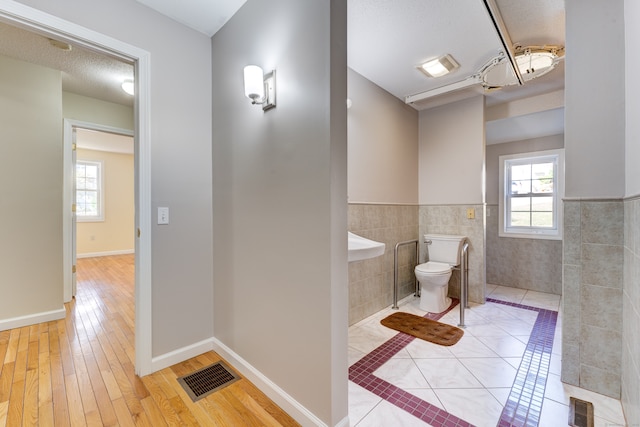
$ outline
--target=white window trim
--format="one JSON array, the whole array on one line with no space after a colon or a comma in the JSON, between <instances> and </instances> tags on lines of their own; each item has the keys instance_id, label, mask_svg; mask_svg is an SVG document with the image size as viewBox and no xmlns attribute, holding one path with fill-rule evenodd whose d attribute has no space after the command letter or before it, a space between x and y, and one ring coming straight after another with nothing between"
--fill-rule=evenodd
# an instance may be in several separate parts
<instances>
[{"instance_id":1,"label":"white window trim","mask_svg":"<svg viewBox=\"0 0 640 427\"><path fill-rule=\"evenodd\" d=\"M537 239L562 240L563 209L562 200L564 196L564 149L542 151L499 156L499 237ZM542 229L532 229L524 231L510 231L506 229L505 224L507 202L506 204L505 186L510 184L506 183L507 177L505 173L505 161L512 160L524 160L530 158L546 157L544 156L557 156L557 190L555 194L554 206L556 206L556 227L554 230Z\"/></svg>"},{"instance_id":2,"label":"white window trim","mask_svg":"<svg viewBox=\"0 0 640 427\"><path fill-rule=\"evenodd\" d=\"M105 213L104 198L104 164L102 160L84 160L78 159L75 163L91 164L98 165L99 196L99 200L98 215L94 216L86 216L76 215L76 222L104 222Z\"/></svg>"}]
</instances>

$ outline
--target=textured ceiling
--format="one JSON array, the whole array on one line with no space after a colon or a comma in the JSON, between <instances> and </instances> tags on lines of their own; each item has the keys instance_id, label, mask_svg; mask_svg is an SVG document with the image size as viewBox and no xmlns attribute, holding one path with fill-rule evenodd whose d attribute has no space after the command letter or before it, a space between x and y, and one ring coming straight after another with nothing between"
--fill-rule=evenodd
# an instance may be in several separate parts
<instances>
[{"instance_id":1,"label":"textured ceiling","mask_svg":"<svg viewBox=\"0 0 640 427\"><path fill-rule=\"evenodd\" d=\"M482 66L502 50L499 37L490 19L483 0L348 0L348 66L403 101L405 96L447 86L463 80L479 71ZM69 53L51 46L46 37L0 23L0 54L50 67L62 71L63 90L126 105L133 105L133 97L126 95L120 88L120 82L134 76L134 65L75 46ZM551 44L565 46L564 0L495 0L512 41L523 46ZM244 0L136 0L204 34L212 35L244 4ZM509 86L487 93L478 85L462 91L449 92L413 105L418 109L425 109L481 93L485 93L488 106L564 89L564 65L562 60L552 72L519 86ZM436 79L427 78L415 68L418 63L448 53L460 63L460 68L450 75ZM502 120L500 125L506 128L510 122Z\"/></svg>"},{"instance_id":2,"label":"textured ceiling","mask_svg":"<svg viewBox=\"0 0 640 427\"><path fill-rule=\"evenodd\" d=\"M0 54L9 57L40 65L61 71L63 90L107 101L125 105L133 105L133 97L122 91L121 86L122 81L134 78L134 65L87 49L74 46L69 52L53 46L48 38L39 34L0 22Z\"/></svg>"}]
</instances>

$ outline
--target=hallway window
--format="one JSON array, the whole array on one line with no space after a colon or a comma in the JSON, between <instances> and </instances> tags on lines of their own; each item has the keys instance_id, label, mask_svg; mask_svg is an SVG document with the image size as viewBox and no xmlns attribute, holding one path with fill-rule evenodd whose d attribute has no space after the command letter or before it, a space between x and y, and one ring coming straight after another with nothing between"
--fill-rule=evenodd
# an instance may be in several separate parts
<instances>
[{"instance_id":1,"label":"hallway window","mask_svg":"<svg viewBox=\"0 0 640 427\"><path fill-rule=\"evenodd\" d=\"M561 203L563 192L563 150L553 150L549 151L502 156L499 157L500 169L501 194L500 201L500 237L514 237L556 239L562 239L561 227L562 217Z\"/></svg>"},{"instance_id":2,"label":"hallway window","mask_svg":"<svg viewBox=\"0 0 640 427\"><path fill-rule=\"evenodd\" d=\"M76 163L76 213L78 221L104 221L103 206L103 197L102 162L78 160Z\"/></svg>"}]
</instances>

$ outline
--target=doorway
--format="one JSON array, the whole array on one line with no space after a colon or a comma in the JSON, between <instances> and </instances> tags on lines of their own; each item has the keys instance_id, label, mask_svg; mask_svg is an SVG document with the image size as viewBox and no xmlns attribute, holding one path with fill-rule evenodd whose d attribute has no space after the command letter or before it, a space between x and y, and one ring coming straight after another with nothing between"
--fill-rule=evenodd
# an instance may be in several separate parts
<instances>
[{"instance_id":1,"label":"doorway","mask_svg":"<svg viewBox=\"0 0 640 427\"><path fill-rule=\"evenodd\" d=\"M135 252L134 226L135 222L134 205L134 171L135 167L134 142L134 131L93 123L64 119L64 199L63 206L74 206L65 216L64 243L64 301L69 302L76 294L76 257L116 255ZM93 181L82 193L95 200L77 200L77 168L78 162L90 170L89 175L94 175Z\"/></svg>"},{"instance_id":2,"label":"doorway","mask_svg":"<svg viewBox=\"0 0 640 427\"><path fill-rule=\"evenodd\" d=\"M135 65L135 120L134 124L135 140L134 148L135 154L135 295L135 372L140 376L152 373L151 328L151 177L149 113L150 107L149 96L150 54L144 50L29 7L16 2L4 2L0 8L0 21L49 37L56 40L130 62ZM63 214L65 218L69 215L66 203ZM64 236L69 236L69 230L61 230ZM70 250L64 245L64 255ZM62 228L69 222L63 221ZM63 158L70 158L65 154Z\"/></svg>"}]
</instances>

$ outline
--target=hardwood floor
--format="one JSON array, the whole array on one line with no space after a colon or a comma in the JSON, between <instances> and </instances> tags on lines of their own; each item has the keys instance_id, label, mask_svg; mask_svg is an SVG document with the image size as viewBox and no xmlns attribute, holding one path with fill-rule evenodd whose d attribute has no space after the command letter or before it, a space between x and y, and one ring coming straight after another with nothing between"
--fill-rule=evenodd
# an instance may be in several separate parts
<instances>
[{"instance_id":1,"label":"hardwood floor","mask_svg":"<svg viewBox=\"0 0 640 427\"><path fill-rule=\"evenodd\" d=\"M295 421L244 378L194 403L175 379L221 359L216 353L210 352L141 378L134 374L134 255L78 259L78 290L76 299L66 305L66 319L0 332L0 426L169 426L299 426Z\"/></svg>"}]
</instances>

